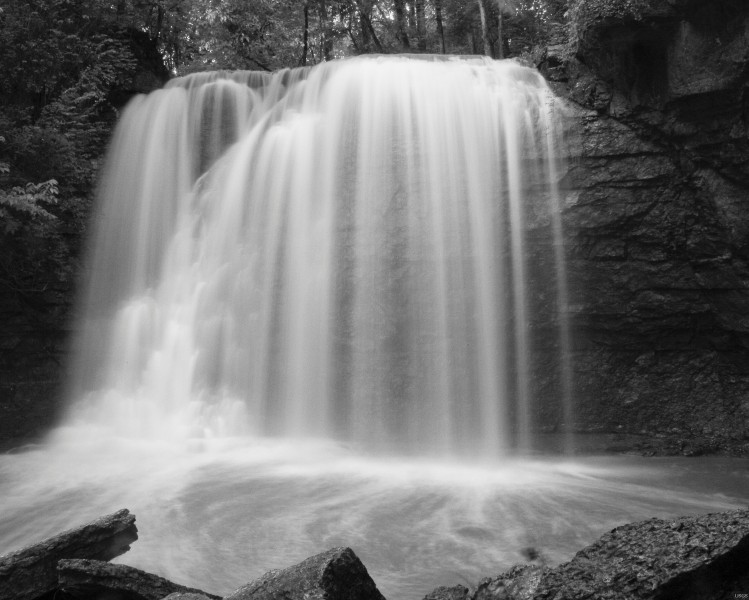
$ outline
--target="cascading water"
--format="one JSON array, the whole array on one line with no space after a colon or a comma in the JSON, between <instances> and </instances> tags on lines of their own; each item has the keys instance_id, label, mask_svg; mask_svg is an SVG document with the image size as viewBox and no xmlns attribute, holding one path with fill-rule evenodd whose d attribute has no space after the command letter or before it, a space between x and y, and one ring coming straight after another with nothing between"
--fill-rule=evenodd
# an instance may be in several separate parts
<instances>
[{"instance_id":1,"label":"cascading water","mask_svg":"<svg viewBox=\"0 0 749 600\"><path fill-rule=\"evenodd\" d=\"M119 561L222 596L273 568L285 567L333 546L351 545L387 598L421 598L436 586L478 581L525 560L522 549L532 546L551 564L561 562L608 529L630 520L744 507L747 461L646 461L633 457L560 459L510 456L532 450L539 409L553 407L555 423L570 423L568 366L563 357L569 334L556 309L567 304L556 179L558 138L554 101L538 74L517 64L479 59L430 61L391 57L352 60L276 74L203 74L174 81L164 90L134 100L123 116L106 166L71 394L76 403L64 424L44 444L0 456L0 555L126 506L136 515L141 539ZM562 349L560 359L544 353L542 374L534 363L540 345ZM559 398L539 397L537 379L550 378Z\"/></svg>"},{"instance_id":2,"label":"cascading water","mask_svg":"<svg viewBox=\"0 0 749 600\"><path fill-rule=\"evenodd\" d=\"M369 449L436 455L500 456L512 449L530 450L534 400L530 392L531 321L534 317L525 234L532 211L544 213L553 242L546 260L559 268L542 283L555 308L566 301L556 182L559 138L554 99L538 73L512 62L377 57L344 61L274 74L205 74L174 80L166 89L135 101L122 117L102 186L102 203L74 396L86 397L85 418L136 436L268 435L339 438ZM564 319L553 335L565 340Z\"/></svg>"}]
</instances>

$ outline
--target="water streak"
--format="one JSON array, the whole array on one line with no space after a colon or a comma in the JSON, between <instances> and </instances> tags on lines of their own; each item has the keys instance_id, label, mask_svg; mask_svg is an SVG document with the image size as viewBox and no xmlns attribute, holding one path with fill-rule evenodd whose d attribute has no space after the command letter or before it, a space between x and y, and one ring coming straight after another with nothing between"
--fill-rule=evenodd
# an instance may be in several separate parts
<instances>
[{"instance_id":1,"label":"water streak","mask_svg":"<svg viewBox=\"0 0 749 600\"><path fill-rule=\"evenodd\" d=\"M349 60L274 74L201 74L182 79L129 105L116 134L102 187L99 221L72 395L86 400L77 404L74 416L131 436L173 438L231 435L337 438L381 452L494 457L532 448L538 402L532 384L534 322L561 323L550 330L565 357L569 334L555 311L567 308L558 193L559 134L553 97L538 73L513 62L478 59L430 61L395 56ZM548 232L547 252L529 252L529 227ZM560 388L567 392L565 358L557 358ZM554 265L537 289L533 275L545 263ZM570 408L559 408L559 422L571 420ZM544 305L536 298L544 293L553 299Z\"/></svg>"}]
</instances>

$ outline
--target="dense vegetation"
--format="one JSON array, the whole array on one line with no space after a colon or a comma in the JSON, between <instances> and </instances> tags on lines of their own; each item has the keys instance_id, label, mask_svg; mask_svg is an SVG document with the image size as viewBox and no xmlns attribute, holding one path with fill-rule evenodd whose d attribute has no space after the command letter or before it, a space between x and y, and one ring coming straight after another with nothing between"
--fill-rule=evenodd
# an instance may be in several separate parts
<instances>
[{"instance_id":1,"label":"dense vegetation","mask_svg":"<svg viewBox=\"0 0 749 600\"><path fill-rule=\"evenodd\" d=\"M209 69L253 69L268 70L314 64L341 57L365 53L423 53L484 54L496 57L521 55L546 39L554 24L562 21L568 7L565 0L26 0L0 4L0 248L0 286L25 302L47 286L51 272L59 282L70 278L99 162L119 109L133 92L142 91L143 72L153 88L169 76Z\"/></svg>"}]
</instances>

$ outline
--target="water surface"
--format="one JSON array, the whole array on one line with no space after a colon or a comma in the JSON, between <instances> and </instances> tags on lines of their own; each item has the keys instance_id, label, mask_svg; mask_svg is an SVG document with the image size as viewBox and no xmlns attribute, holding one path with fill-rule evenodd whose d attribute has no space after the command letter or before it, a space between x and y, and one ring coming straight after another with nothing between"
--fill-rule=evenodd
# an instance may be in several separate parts
<instances>
[{"instance_id":1,"label":"water surface","mask_svg":"<svg viewBox=\"0 0 749 600\"><path fill-rule=\"evenodd\" d=\"M578 459L508 459L499 464L369 458L350 448L324 441L234 440L176 443L106 439L82 430L68 430L51 446L34 447L19 453L0 455L0 554L125 507L136 515L140 537L129 552L116 560L213 593L225 594L273 568L286 567L334 546L351 546L387 598L419 599L438 585L473 584L525 560L524 550L532 546L551 565L569 560L575 552L615 526L636 520L720 511L748 505L749 463L746 459L605 457Z\"/></svg>"}]
</instances>

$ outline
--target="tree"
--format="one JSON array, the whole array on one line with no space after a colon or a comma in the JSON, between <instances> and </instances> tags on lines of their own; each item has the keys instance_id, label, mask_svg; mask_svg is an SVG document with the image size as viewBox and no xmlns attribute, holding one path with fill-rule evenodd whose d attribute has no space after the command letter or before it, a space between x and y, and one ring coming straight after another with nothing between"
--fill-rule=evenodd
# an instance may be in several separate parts
<instances>
[{"instance_id":1,"label":"tree","mask_svg":"<svg viewBox=\"0 0 749 600\"><path fill-rule=\"evenodd\" d=\"M487 9L484 3L484 0L476 0L479 10L481 22L481 33L483 49L483 54L487 56L492 56L491 47L489 39L489 31Z\"/></svg>"},{"instance_id":2,"label":"tree","mask_svg":"<svg viewBox=\"0 0 749 600\"><path fill-rule=\"evenodd\" d=\"M437 31L440 44L440 54L446 54L445 36L442 13L442 0L434 0L435 22L436 20Z\"/></svg>"},{"instance_id":3,"label":"tree","mask_svg":"<svg viewBox=\"0 0 749 600\"><path fill-rule=\"evenodd\" d=\"M80 239L79 233L84 229L99 161L118 113L114 90L128 87L136 66L133 39L139 35L127 27L118 11L124 7L94 0L28 0L0 6L0 223L0 285L6 298L10 295L33 312L41 303L39 298L48 288L69 286L74 272Z\"/></svg>"},{"instance_id":4,"label":"tree","mask_svg":"<svg viewBox=\"0 0 749 600\"><path fill-rule=\"evenodd\" d=\"M394 0L394 12L397 30L396 37L400 44L402 49L406 50L410 49L410 44L407 31L406 14L406 8L403 0Z\"/></svg>"},{"instance_id":5,"label":"tree","mask_svg":"<svg viewBox=\"0 0 749 600\"><path fill-rule=\"evenodd\" d=\"M426 25L425 4L425 0L414 0L416 24L416 28L417 46L419 50L426 51L427 47L426 32Z\"/></svg>"}]
</instances>

